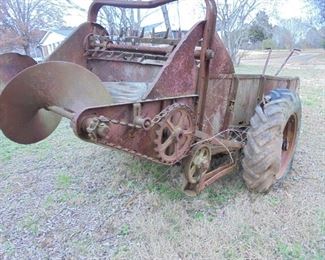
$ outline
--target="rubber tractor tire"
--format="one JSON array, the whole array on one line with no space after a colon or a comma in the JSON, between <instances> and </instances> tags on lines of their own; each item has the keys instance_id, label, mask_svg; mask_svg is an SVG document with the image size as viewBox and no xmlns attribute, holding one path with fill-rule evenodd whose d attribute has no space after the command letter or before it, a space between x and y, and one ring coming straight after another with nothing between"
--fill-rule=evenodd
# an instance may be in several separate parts
<instances>
[{"instance_id":1,"label":"rubber tractor tire","mask_svg":"<svg viewBox=\"0 0 325 260\"><path fill-rule=\"evenodd\" d=\"M298 94L286 89L276 89L264 98L268 103L256 107L254 116L250 120L251 126L247 134L247 142L244 148L244 157L242 161L243 171L243 177L246 184L249 189L256 192L267 192L272 186L276 182L282 179L290 171L298 139L301 122L301 103Z\"/></svg>"}]
</instances>

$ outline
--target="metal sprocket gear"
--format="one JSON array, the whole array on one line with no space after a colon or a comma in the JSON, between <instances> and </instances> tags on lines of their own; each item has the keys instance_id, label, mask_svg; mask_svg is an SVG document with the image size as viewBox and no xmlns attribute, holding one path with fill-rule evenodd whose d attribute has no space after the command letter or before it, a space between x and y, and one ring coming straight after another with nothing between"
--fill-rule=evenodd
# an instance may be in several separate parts
<instances>
[{"instance_id":1,"label":"metal sprocket gear","mask_svg":"<svg viewBox=\"0 0 325 260\"><path fill-rule=\"evenodd\" d=\"M200 181L202 177L209 169L212 157L212 153L211 148L208 144L201 144L203 145L199 145L192 149L192 151L189 156L185 159L184 163L185 167L185 177L188 182L192 184L198 184Z\"/></svg>"},{"instance_id":2,"label":"metal sprocket gear","mask_svg":"<svg viewBox=\"0 0 325 260\"><path fill-rule=\"evenodd\" d=\"M190 108L186 105L178 104L177 106L173 105L175 107L171 110L170 110L158 124L158 127L156 131L156 137L154 141L155 145L156 145L155 150L158 154L158 156L162 162L170 164L174 164L184 158L190 149L194 135L195 131L195 118L194 114Z\"/></svg>"}]
</instances>

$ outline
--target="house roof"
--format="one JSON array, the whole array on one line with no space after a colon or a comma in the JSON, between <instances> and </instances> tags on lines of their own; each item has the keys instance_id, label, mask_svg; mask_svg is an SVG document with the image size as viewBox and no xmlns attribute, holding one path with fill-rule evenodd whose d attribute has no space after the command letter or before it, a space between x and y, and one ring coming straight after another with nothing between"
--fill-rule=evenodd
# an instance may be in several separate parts
<instances>
[{"instance_id":1,"label":"house roof","mask_svg":"<svg viewBox=\"0 0 325 260\"><path fill-rule=\"evenodd\" d=\"M65 38L71 35L75 29L76 28L70 28L68 29L51 30L50 30L46 32L46 33L40 41L40 45L45 42L48 37L51 33L54 33L64 36Z\"/></svg>"},{"instance_id":2,"label":"house roof","mask_svg":"<svg viewBox=\"0 0 325 260\"><path fill-rule=\"evenodd\" d=\"M71 33L76 29L74 28L70 28L68 29L63 29L57 30L53 30L53 32L66 36L66 37L71 35Z\"/></svg>"}]
</instances>

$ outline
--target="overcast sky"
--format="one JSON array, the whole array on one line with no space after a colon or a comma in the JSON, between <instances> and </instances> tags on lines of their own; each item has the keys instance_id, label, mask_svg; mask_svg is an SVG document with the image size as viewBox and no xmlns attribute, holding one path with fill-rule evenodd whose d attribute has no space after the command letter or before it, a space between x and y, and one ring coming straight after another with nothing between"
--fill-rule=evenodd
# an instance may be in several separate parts
<instances>
[{"instance_id":1,"label":"overcast sky","mask_svg":"<svg viewBox=\"0 0 325 260\"><path fill-rule=\"evenodd\" d=\"M299 18L305 18L309 15L306 10L304 0L265 0L261 2L260 9L265 11L270 15L272 24L277 24L280 19ZM184 29L189 29L188 27L192 25L199 17L198 11L195 11L195 7L199 1L197 0L181 0L179 5L181 22L183 25ZM69 26L77 26L82 22L86 21L87 17L86 13L78 12L77 11L66 17L66 21ZM169 15L174 18L175 22L178 21L177 4L172 2L172 5L177 8L169 8L173 13ZM81 0L76 2L83 8L87 9L92 1L90 0ZM157 16L151 20L153 21L145 21L145 24L152 24L156 22L154 19L161 15L159 11L156 15L150 17Z\"/></svg>"}]
</instances>

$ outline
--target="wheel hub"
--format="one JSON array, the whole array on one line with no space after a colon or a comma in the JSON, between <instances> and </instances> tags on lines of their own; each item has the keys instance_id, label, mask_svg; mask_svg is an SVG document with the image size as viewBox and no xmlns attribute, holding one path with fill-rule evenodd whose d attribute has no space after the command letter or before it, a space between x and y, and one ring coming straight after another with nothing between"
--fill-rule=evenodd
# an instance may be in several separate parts
<instances>
[{"instance_id":1,"label":"wheel hub","mask_svg":"<svg viewBox=\"0 0 325 260\"><path fill-rule=\"evenodd\" d=\"M187 181L191 184L198 184L200 181L202 177L209 169L211 161L212 155L211 148L207 145L202 145L195 148L194 149L191 155L186 159L185 166L185 177Z\"/></svg>"}]
</instances>

